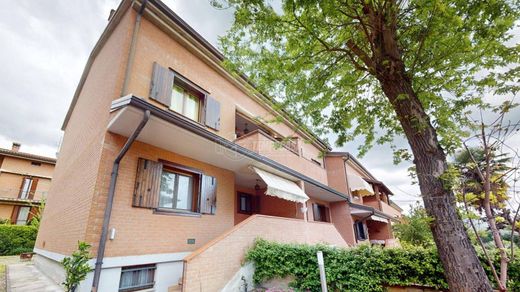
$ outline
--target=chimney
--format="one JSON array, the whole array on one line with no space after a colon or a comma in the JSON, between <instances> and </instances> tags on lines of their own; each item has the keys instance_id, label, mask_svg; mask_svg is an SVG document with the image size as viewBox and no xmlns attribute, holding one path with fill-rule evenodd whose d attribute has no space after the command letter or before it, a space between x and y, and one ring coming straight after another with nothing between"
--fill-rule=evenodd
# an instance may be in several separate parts
<instances>
[{"instance_id":1,"label":"chimney","mask_svg":"<svg viewBox=\"0 0 520 292\"><path fill-rule=\"evenodd\" d=\"M18 152L20 150L21 144L17 142L14 142L13 141L12 146L11 150L15 152Z\"/></svg>"}]
</instances>

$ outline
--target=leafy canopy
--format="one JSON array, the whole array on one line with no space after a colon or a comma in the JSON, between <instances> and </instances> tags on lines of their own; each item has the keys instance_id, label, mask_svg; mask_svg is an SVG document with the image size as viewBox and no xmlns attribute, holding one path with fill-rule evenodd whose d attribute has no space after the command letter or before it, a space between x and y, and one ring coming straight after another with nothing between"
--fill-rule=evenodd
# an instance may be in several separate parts
<instances>
[{"instance_id":1,"label":"leafy canopy","mask_svg":"<svg viewBox=\"0 0 520 292\"><path fill-rule=\"evenodd\" d=\"M433 247L435 246L432 233L430 229L430 224L432 223L432 219L428 216L424 208L418 204L410 207L409 215L404 215L400 223L393 224L393 229L396 236L402 243L411 245L412 246Z\"/></svg>"},{"instance_id":2,"label":"leafy canopy","mask_svg":"<svg viewBox=\"0 0 520 292\"><path fill-rule=\"evenodd\" d=\"M379 40L370 38L369 30L374 29L365 20L363 4L367 3L392 16L397 28L398 48L414 90L429 115L445 149L451 152L460 145L460 137L465 135L463 125L467 124L468 107L482 103L477 93L490 92L504 94L519 89L512 81L518 76L519 45L504 44L511 41L511 31L518 19L520 9L518 0L469 1L419 0L300 0L283 0L279 2L256 0L214 0L214 6L230 5L235 8L235 22L226 36L220 39L224 54L230 58L225 61L230 69L246 73L260 90L275 98L286 109L321 133L331 130L338 135L336 143L342 145L358 136L365 136L365 142L359 149L363 155L374 143L390 142L403 132L392 107L383 93L372 69L366 63L378 56L375 44Z\"/></svg>"}]
</instances>

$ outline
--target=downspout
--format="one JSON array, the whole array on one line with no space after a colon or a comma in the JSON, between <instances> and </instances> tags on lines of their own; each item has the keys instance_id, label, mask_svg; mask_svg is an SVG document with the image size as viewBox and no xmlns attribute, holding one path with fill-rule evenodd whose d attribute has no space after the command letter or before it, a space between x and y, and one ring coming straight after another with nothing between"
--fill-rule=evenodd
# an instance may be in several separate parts
<instances>
[{"instance_id":1,"label":"downspout","mask_svg":"<svg viewBox=\"0 0 520 292\"><path fill-rule=\"evenodd\" d=\"M147 123L150 117L150 111L146 110L141 121L130 137L128 139L116 158L114 159L108 194L106 204L103 221L101 236L99 241L93 279L91 292L96 292L98 288L105 249L108 232L108 226L109 226L113 202L117 180L119 167L120 162L127 152L142 130Z\"/></svg>"},{"instance_id":2,"label":"downspout","mask_svg":"<svg viewBox=\"0 0 520 292\"><path fill-rule=\"evenodd\" d=\"M132 71L137 43L138 32L139 32L142 16L148 0L144 0L142 3L137 15L132 35L131 43L128 56L127 64L124 77L123 84L121 92L121 96L127 95L128 85L131 72Z\"/></svg>"}]
</instances>

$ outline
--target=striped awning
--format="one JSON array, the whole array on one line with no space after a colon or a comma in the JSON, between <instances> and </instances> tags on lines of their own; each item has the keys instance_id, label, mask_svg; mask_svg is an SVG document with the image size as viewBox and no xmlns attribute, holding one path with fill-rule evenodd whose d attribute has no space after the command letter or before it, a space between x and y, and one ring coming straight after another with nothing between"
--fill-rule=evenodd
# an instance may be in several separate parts
<instances>
[{"instance_id":1,"label":"striped awning","mask_svg":"<svg viewBox=\"0 0 520 292\"><path fill-rule=\"evenodd\" d=\"M260 177L267 185L266 195L274 196L286 200L302 203L306 202L309 198L301 188L294 182L258 168L251 166L251 167Z\"/></svg>"},{"instance_id":2,"label":"striped awning","mask_svg":"<svg viewBox=\"0 0 520 292\"><path fill-rule=\"evenodd\" d=\"M367 196L374 195L374 192L372 186L361 177L353 174L348 174L347 177L349 187L352 192L356 192L358 194L362 196Z\"/></svg>"}]
</instances>

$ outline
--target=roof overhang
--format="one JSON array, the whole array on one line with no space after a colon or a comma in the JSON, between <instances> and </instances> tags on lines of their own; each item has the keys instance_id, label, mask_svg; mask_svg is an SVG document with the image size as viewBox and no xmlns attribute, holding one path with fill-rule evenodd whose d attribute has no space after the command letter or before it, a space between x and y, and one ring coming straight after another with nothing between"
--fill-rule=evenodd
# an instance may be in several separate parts
<instances>
[{"instance_id":1,"label":"roof overhang","mask_svg":"<svg viewBox=\"0 0 520 292\"><path fill-rule=\"evenodd\" d=\"M374 208L369 206L352 203L350 203L351 210L351 215L357 216L359 217L366 218L369 220L388 223L389 221L386 220L399 221L399 219L388 215Z\"/></svg>"},{"instance_id":2,"label":"roof overhang","mask_svg":"<svg viewBox=\"0 0 520 292\"><path fill-rule=\"evenodd\" d=\"M150 119L137 138L136 140L188 157L234 172L236 176L236 181L253 187L258 176L249 166L257 167L283 178L295 182L302 181L305 193L315 198L330 202L337 201L349 201L348 195L339 192L315 180L259 154L230 141L208 130L204 126L171 111L164 110L138 97L130 95L114 101L111 108L112 116L107 131L128 137L141 120L145 110L149 110L151 114Z\"/></svg>"}]
</instances>

